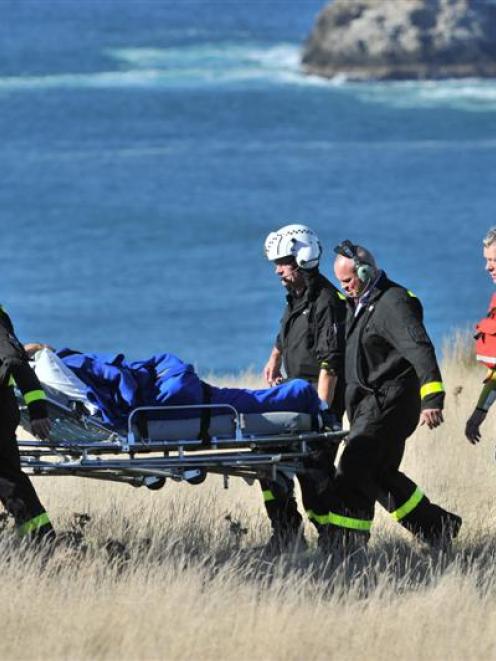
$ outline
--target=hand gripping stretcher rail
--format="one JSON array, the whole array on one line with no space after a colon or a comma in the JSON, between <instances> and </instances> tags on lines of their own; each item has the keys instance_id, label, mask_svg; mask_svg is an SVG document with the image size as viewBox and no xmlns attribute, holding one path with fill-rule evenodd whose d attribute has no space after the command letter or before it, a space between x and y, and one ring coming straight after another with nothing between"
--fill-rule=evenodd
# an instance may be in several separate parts
<instances>
[{"instance_id":1,"label":"hand gripping stretcher rail","mask_svg":"<svg viewBox=\"0 0 496 661\"><path fill-rule=\"evenodd\" d=\"M160 406L135 408L129 415L127 433L115 430L104 424L79 401L73 401L65 393L43 383L52 427L49 441L18 439L23 470L31 475L54 476L75 476L119 482L156 489L162 487L167 479L197 484L203 482L208 473L223 475L226 489L230 476L239 476L250 483L258 478L276 480L279 471L291 474L304 473L307 469L304 463L326 444L339 442L348 432L315 430L313 416L303 413L280 412L241 414L231 405ZM29 431L29 417L22 399L18 393L22 427ZM184 414L184 418L164 419L172 414ZM213 409L226 409L220 415L211 415Z\"/></svg>"}]
</instances>

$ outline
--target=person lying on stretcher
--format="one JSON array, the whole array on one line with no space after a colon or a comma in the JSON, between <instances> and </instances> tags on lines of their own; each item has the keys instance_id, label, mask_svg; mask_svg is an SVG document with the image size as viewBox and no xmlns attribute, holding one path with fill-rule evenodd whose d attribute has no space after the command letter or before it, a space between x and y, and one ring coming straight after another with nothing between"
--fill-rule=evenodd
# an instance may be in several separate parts
<instances>
[{"instance_id":1,"label":"person lying on stretcher","mask_svg":"<svg viewBox=\"0 0 496 661\"><path fill-rule=\"evenodd\" d=\"M192 365L185 363L178 357L169 353L157 354L145 360L128 362L123 354L105 354L83 353L66 348L48 355L49 347L43 346L44 351L35 354L35 369L41 381L51 385L40 368L43 357L50 360L52 364L62 361L63 365L71 370L84 385L86 399L97 408L105 422L117 429L126 429L129 414L134 408L145 406L173 406L207 404L218 405L231 405L240 413L261 413L277 411L307 412L317 420L320 409L320 401L314 387L303 379L295 379L267 389L220 388L207 384L196 374ZM181 411L180 417L191 417L201 413ZM212 414L225 413L225 409L214 410ZM329 418L329 412L321 412ZM177 413L170 416L179 417Z\"/></svg>"}]
</instances>

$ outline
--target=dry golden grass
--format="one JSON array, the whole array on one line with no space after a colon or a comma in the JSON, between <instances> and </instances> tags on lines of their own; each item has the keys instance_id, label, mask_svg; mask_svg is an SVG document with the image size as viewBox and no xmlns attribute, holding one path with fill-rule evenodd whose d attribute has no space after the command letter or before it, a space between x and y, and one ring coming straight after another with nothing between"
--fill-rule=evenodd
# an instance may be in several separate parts
<instances>
[{"instance_id":1,"label":"dry golden grass","mask_svg":"<svg viewBox=\"0 0 496 661\"><path fill-rule=\"evenodd\" d=\"M496 466L494 462L494 420L486 420L482 445L473 448L463 437L464 423L479 391L483 370L470 369L450 359L444 369L448 389L446 423L434 433L421 429L409 441L403 468L438 502L464 516L463 532L448 551L421 549L378 508L370 550L343 565L321 555L314 547L306 553L269 562L255 547L264 543L270 534L259 489L234 478L228 491L223 489L221 478L210 477L201 487L169 483L159 492L74 478L36 478L36 485L59 530L70 530L74 512L86 512L92 517L84 530L85 552L61 546L49 560L12 546L9 529L0 548L2 575L0 590L0 659L271 659L496 659ZM309 526L306 536L315 543L314 534ZM238 383L246 384L249 378L243 374ZM249 385L260 385L255 377Z\"/></svg>"}]
</instances>

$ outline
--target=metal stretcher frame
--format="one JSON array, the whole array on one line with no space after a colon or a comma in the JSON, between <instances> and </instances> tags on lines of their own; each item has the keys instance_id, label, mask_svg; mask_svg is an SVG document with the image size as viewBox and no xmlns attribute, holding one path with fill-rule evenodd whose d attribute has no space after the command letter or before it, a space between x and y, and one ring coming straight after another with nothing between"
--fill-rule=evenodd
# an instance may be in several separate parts
<instances>
[{"instance_id":1,"label":"metal stretcher frame","mask_svg":"<svg viewBox=\"0 0 496 661\"><path fill-rule=\"evenodd\" d=\"M230 476L242 477L250 483L257 479L277 479L277 472L304 473L307 469L304 463L326 444L337 443L346 435L346 431L325 431L291 428L277 434L253 432L243 422L243 417L234 407L227 405L208 405L141 407L133 410L129 415L127 432L112 429L87 412L83 406L70 402L62 403L55 398L56 392L48 388L47 403L52 426L50 441L18 439L22 469L30 475L53 476L74 476L119 482L156 489L163 486L167 478L192 484L201 484L209 473L223 475L226 488ZM228 416L211 416L212 427L207 435L180 433L183 421L187 428L201 424L199 420L208 409L228 410ZM29 429L28 410L18 396L22 427ZM215 433L215 422L222 422L233 427L232 434L228 428L219 434ZM183 413L190 416L184 421L175 419L160 420L166 415ZM148 424L158 424L158 435L149 436ZM262 422L271 422L270 414L259 414L266 416Z\"/></svg>"}]
</instances>

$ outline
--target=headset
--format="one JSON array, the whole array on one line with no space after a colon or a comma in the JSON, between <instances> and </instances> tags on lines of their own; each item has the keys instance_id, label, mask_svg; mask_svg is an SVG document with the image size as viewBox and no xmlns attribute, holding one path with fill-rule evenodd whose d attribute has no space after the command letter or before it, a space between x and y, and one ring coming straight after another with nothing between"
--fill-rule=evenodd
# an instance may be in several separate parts
<instances>
[{"instance_id":1,"label":"headset","mask_svg":"<svg viewBox=\"0 0 496 661\"><path fill-rule=\"evenodd\" d=\"M370 264L360 259L358 255L358 247L349 240L344 240L333 249L335 253L353 260L355 267L355 272L360 282L367 284L372 280L376 273L376 269Z\"/></svg>"}]
</instances>

